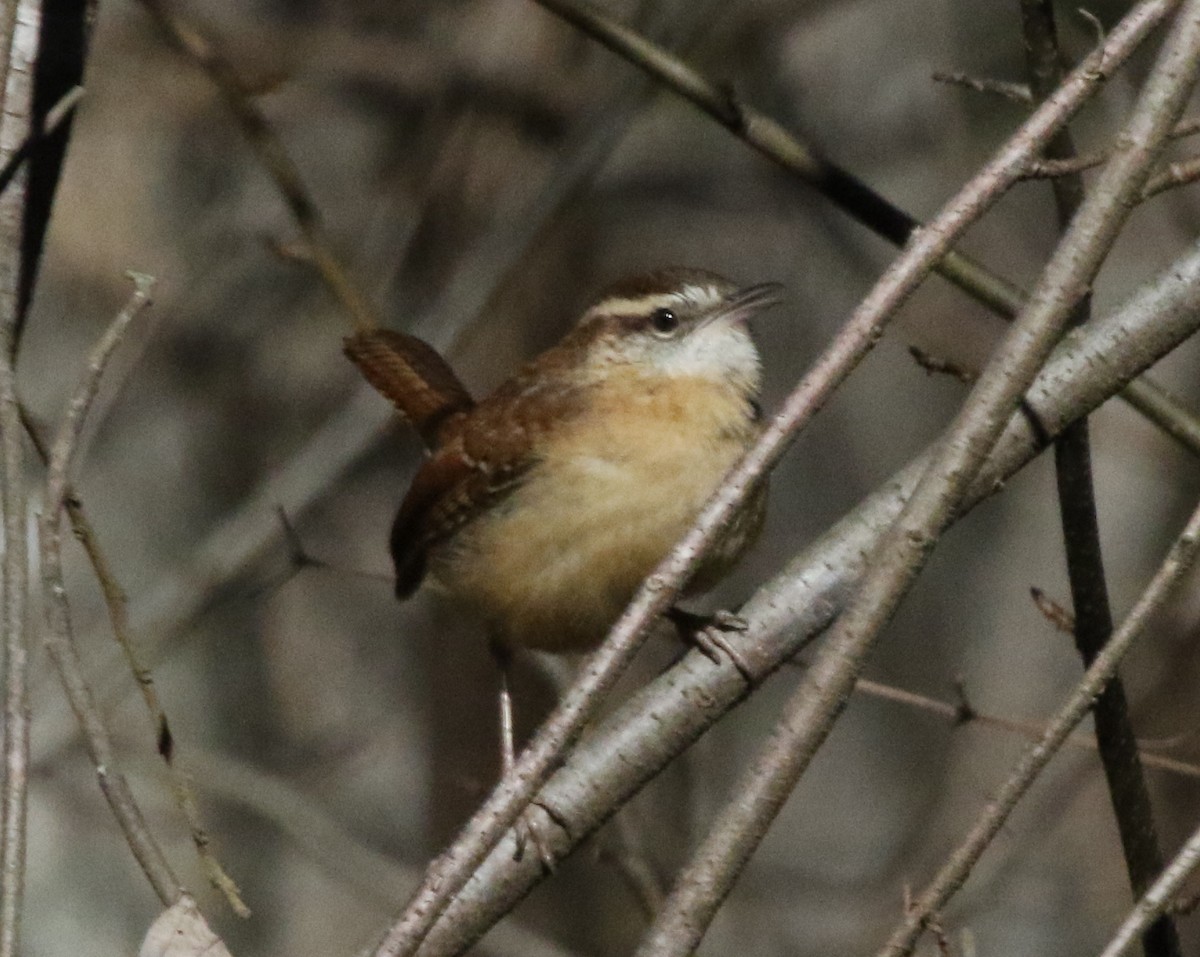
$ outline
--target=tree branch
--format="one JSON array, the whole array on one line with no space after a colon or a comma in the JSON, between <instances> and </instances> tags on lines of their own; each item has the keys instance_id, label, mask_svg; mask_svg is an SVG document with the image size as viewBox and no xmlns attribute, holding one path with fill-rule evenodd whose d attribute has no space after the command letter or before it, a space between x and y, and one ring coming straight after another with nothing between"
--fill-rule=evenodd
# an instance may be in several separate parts
<instances>
[{"instance_id":1,"label":"tree branch","mask_svg":"<svg viewBox=\"0 0 1200 957\"><path fill-rule=\"evenodd\" d=\"M329 240L317 206L312 199L300 173L265 115L252 100L233 67L216 49L202 32L188 24L168 7L166 0L140 0L166 38L201 68L215 85L263 167L274 182L303 237L307 257L333 297L345 311L356 330L369 329L381 325L377 313L350 278Z\"/></svg>"},{"instance_id":2,"label":"tree branch","mask_svg":"<svg viewBox=\"0 0 1200 957\"><path fill-rule=\"evenodd\" d=\"M833 626L822 655L784 707L783 716L753 763L735 786L736 799L727 805L683 872L657 921L637 951L638 957L664 957L689 953L696 947L729 891L842 711L859 670L967 494L991 447L999 438L1009 416L1058 341L1116 239L1200 72L1200 21L1200 0L1189 0L1130 121L1118 139L1119 148L1051 258L1022 313L991 360L938 447L931 464L899 516L872 555L870 570L853 601ZM1070 85L1069 81L1033 115L1040 116Z\"/></svg>"},{"instance_id":3,"label":"tree branch","mask_svg":"<svg viewBox=\"0 0 1200 957\"><path fill-rule=\"evenodd\" d=\"M103 370L130 323L150 303L151 278L130 273L136 288L127 305L111 324L91 354L82 381L69 406L52 448L39 524L42 580L45 596L46 644L85 738L85 742L103 792L129 846L163 905L173 904L184 890L150 831L122 773L117 768L109 734L86 681L73 637L62 572L60 516L68 483L67 477L87 414L96 393Z\"/></svg>"},{"instance_id":4,"label":"tree branch","mask_svg":"<svg viewBox=\"0 0 1200 957\"><path fill-rule=\"evenodd\" d=\"M903 246L923 224L847 171L823 157L815 147L733 96L727 86L711 81L662 48L583 0L534 0L707 113L734 135L789 173L809 185L849 215L894 245ZM1005 319L1012 320L1026 304L1027 294L1019 287L956 250L949 251L934 268L944 278ZM1182 406L1163 400L1160 388L1151 381L1142 380L1128 384L1122 398L1195 455L1200 456L1200 420ZM1144 12L1154 24L1178 5L1172 0L1164 6ZM1037 161L1030 158L1017 176L1024 179ZM1192 129L1181 127L1179 135L1191 135Z\"/></svg>"},{"instance_id":5,"label":"tree branch","mask_svg":"<svg viewBox=\"0 0 1200 957\"><path fill-rule=\"evenodd\" d=\"M553 714L529 743L512 772L474 815L450 849L432 864L422 885L377 947L377 957L413 954L444 909L511 826L588 721L642 643L649 623L669 606L680 586L747 494L782 455L788 445L879 338L886 323L969 225L983 215L1015 181L1024 165L1147 34L1172 7L1170 0L1151 0L1136 7L1050 101L1039 108L1001 150L926 227L919 231L786 401L757 444L727 478L690 531L651 574L598 650L589 657L577 681L567 690Z\"/></svg>"},{"instance_id":6,"label":"tree branch","mask_svg":"<svg viewBox=\"0 0 1200 957\"><path fill-rule=\"evenodd\" d=\"M1169 912L1175 898L1186 879L1200 866L1200 829L1197 829L1166 868L1133 909L1103 951L1100 957L1119 957L1128 951L1139 936L1145 934L1160 916Z\"/></svg>"},{"instance_id":7,"label":"tree branch","mask_svg":"<svg viewBox=\"0 0 1200 957\"><path fill-rule=\"evenodd\" d=\"M1027 394L1026 404L1033 414L1015 413L960 512L1002 489L1004 482L1045 448L1045 440L1097 406L1200 328L1200 243L1118 311L1067 337ZM582 741L537 796L538 804L550 807L564 824L547 844L556 859L565 855L712 725L747 696L744 676L731 661L719 666L695 652L635 694ZM765 585L739 610L749 627L739 638L738 651L756 686L822 631L840 611L865 570L868 558L930 462L931 452L912 462ZM441 957L462 952L546 875L533 855L515 862L507 842L496 849L439 922L420 952L423 957Z\"/></svg>"},{"instance_id":8,"label":"tree branch","mask_svg":"<svg viewBox=\"0 0 1200 957\"><path fill-rule=\"evenodd\" d=\"M1012 773L985 806L966 838L952 854L933 881L911 905L906 916L877 957L899 957L909 954L927 923L965 881L974 865L1007 820L1013 809L1072 731L1091 709L1094 701L1114 675L1122 658L1143 631L1149 619L1169 596L1200 551L1200 507L1197 507L1165 560L1121 626L1095 658L1092 664L1037 743L1027 750Z\"/></svg>"},{"instance_id":9,"label":"tree branch","mask_svg":"<svg viewBox=\"0 0 1200 957\"><path fill-rule=\"evenodd\" d=\"M1073 636L1085 668L1089 667L1113 634L1113 621L1104 566L1095 493L1088 418L1073 422L1055 441L1055 467L1059 507L1074 614ZM1140 895L1163 867L1150 798L1141 765L1123 683L1115 674L1094 704L1095 734L1133 895ZM1021 0L1024 45L1032 92L1039 101L1050 95L1062 79L1062 59L1051 0ZM1083 175L1075 173L1051 181L1060 234L1064 234L1084 199ZM1178 957L1181 948L1173 922L1166 917L1146 936L1145 957ZM1045 154L1049 160L1069 160L1077 154L1068 128L1048 144ZM1070 323L1079 326L1090 319L1091 296L1083 297Z\"/></svg>"}]
</instances>

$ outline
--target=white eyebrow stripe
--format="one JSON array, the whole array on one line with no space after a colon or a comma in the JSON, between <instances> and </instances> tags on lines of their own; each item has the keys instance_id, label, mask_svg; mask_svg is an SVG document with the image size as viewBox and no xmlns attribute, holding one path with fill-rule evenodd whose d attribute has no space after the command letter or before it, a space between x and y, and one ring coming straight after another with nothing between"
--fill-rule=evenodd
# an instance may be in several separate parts
<instances>
[{"instance_id":1,"label":"white eyebrow stripe","mask_svg":"<svg viewBox=\"0 0 1200 957\"><path fill-rule=\"evenodd\" d=\"M589 314L597 314L604 313L622 315L628 314L635 315L649 312L653 309L678 305L679 297L675 294L653 294L635 298L612 298L604 300L589 310Z\"/></svg>"},{"instance_id":2,"label":"white eyebrow stripe","mask_svg":"<svg viewBox=\"0 0 1200 957\"><path fill-rule=\"evenodd\" d=\"M686 301L700 307L716 305L723 298L715 287L686 284L679 291L668 293L656 293L634 298L610 298L599 303L590 310L588 315L604 314L631 315L644 314L658 308L670 308Z\"/></svg>"}]
</instances>

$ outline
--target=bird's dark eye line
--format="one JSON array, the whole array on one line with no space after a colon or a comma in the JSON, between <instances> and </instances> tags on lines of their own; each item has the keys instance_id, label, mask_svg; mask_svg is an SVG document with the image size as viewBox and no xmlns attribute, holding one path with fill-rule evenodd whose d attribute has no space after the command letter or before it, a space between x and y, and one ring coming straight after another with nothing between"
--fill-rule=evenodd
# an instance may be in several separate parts
<instances>
[{"instance_id":1,"label":"bird's dark eye line","mask_svg":"<svg viewBox=\"0 0 1200 957\"><path fill-rule=\"evenodd\" d=\"M679 326L679 320L675 312L665 307L661 307L653 311L650 317L650 324L653 330L661 334L674 332Z\"/></svg>"}]
</instances>

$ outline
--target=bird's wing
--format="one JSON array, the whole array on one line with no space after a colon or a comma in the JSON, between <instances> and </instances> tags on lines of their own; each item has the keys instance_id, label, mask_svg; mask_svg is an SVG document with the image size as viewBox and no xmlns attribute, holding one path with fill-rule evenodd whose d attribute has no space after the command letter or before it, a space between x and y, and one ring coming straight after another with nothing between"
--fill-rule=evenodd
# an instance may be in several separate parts
<instances>
[{"instance_id":1,"label":"bird's wing","mask_svg":"<svg viewBox=\"0 0 1200 957\"><path fill-rule=\"evenodd\" d=\"M534 386L529 378L518 377L477 405L471 412L448 423L445 439L418 471L392 527L391 548L396 570L397 596L406 597L416 590L424 576L428 551L513 492L538 459L536 451L545 434L568 423L586 404L589 389L568 383L539 381Z\"/></svg>"}]
</instances>

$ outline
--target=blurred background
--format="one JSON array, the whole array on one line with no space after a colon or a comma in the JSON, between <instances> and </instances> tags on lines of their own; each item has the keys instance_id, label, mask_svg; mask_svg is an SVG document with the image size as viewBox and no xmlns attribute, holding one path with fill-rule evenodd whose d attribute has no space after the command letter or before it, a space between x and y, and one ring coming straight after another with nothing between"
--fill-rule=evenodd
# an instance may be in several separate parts
<instances>
[{"instance_id":1,"label":"blurred background","mask_svg":"<svg viewBox=\"0 0 1200 957\"><path fill-rule=\"evenodd\" d=\"M387 528L421 454L419 444L340 354L349 325L306 266L276 254L296 237L286 210L205 76L162 40L136 2L101 3L85 87L18 372L21 394L39 422L56 423L91 344L128 296L127 269L158 277L156 303L119 352L90 426L77 484L121 584L220 856L255 914L239 921L204 884L86 561L70 548L68 585L85 660L155 831L234 954L347 955L372 939L498 777L495 671L478 627L427 593L399 606L388 583ZM670 93L652 90L632 68L527 0L198 2L176 8L207 30L250 85L303 173L354 279L387 319L444 349L477 395L497 385L521 360L558 339L604 284L630 273L673 263L707 267L742 282L783 281L788 302L758 323L771 409L792 385L892 257L892 249ZM936 70L1024 81L1017 0L745 0L723 3L605 2L918 217L929 218L1022 119L1026 106L933 81ZM856 697L704 942L703 952L870 954L901 915L906 886L922 886L1022 749L1023 738L872 699ZM1030 585L1068 603L1051 464L1040 460L950 533L872 660L868 677L950 701L958 677L976 709L1030 722L1047 716L1081 672L1074 646L1033 608ZM1002 334L1003 322L935 277L910 302L889 334L777 470L765 538L707 605L731 607L940 432L965 393L961 383L917 368L909 344L960 363L979 363ZM476 949L479 954L627 954L648 921L628 878L632 863L668 888L797 679L785 669L663 775ZM1093 752L1071 747L1053 763L942 920L956 954L1085 953L1104 943L1130 899L1107 793ZM26 954L131 953L158 907L109 818L53 673L37 655ZM1093 420L1100 515L1115 615L1127 611L1200 492L1200 464L1116 401ZM1200 596L1193 581L1124 667L1137 732L1183 761L1200 762L1196 730ZM1096 311L1106 312L1175 257L1200 230L1196 188L1167 194L1136 212L1096 288ZM1019 186L963 243L999 274L1029 286L1054 244L1056 228L1048 185ZM1147 771L1165 848L1173 849L1198 819L1200 780L1193 774ZM1073 125L1082 150L1104 148L1152 61L1142 54ZM1155 369L1154 377L1200 411L1199 353L1192 343ZM554 700L550 685L530 668L517 675L518 720L526 734ZM1082 56L1096 28L1064 3L1059 24L1067 53ZM665 637L645 651L629 684L654 676L680 653ZM1088 10L1110 27L1128 4L1094 1ZM1200 943L1200 921L1182 918L1185 943ZM298 562L282 514L312 562Z\"/></svg>"}]
</instances>

